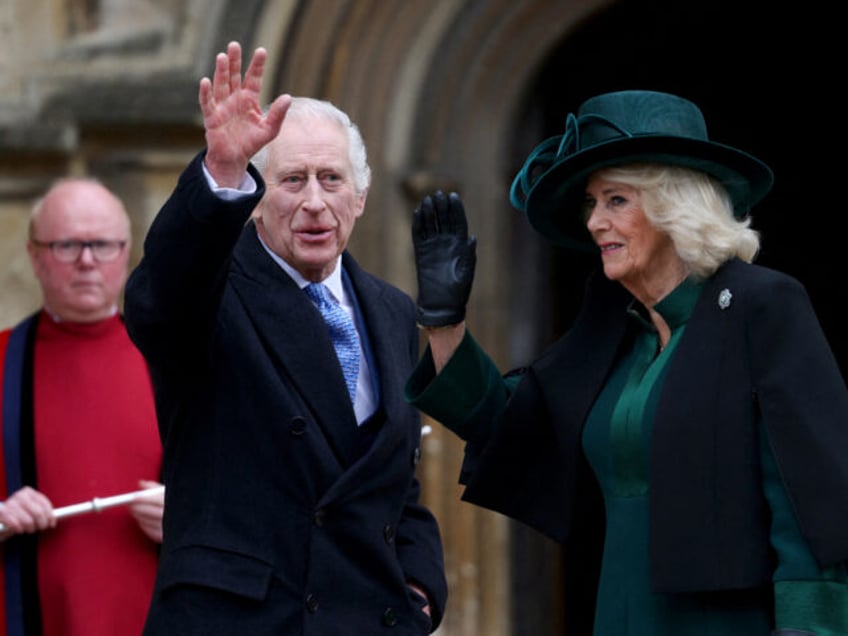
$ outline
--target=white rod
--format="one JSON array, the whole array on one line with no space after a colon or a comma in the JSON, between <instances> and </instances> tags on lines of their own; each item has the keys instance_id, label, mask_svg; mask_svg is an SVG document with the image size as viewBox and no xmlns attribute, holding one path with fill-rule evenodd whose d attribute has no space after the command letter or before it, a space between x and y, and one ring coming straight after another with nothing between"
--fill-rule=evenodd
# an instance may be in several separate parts
<instances>
[{"instance_id":1,"label":"white rod","mask_svg":"<svg viewBox=\"0 0 848 636\"><path fill-rule=\"evenodd\" d=\"M96 497L91 500L54 509L53 513L55 518L59 519L72 516L93 512L98 512L104 509L130 503L139 498L146 496L157 495L164 492L164 486L159 486L154 488L144 489L103 498ZM6 529L4 524L0 523L0 533L4 532Z\"/></svg>"}]
</instances>

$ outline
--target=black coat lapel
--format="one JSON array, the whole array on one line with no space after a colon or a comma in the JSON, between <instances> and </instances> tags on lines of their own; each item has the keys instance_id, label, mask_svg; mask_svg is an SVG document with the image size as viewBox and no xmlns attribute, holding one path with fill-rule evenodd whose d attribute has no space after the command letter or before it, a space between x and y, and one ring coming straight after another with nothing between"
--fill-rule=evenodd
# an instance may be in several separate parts
<instances>
[{"instance_id":1,"label":"black coat lapel","mask_svg":"<svg viewBox=\"0 0 848 636\"><path fill-rule=\"evenodd\" d=\"M355 416L336 355L322 316L306 295L278 264L274 262L262 246L252 223L247 225L235 248L231 282L237 295L242 296L244 308L280 372L282 382L291 383L309 408L343 466L349 466L354 458L353 452L357 430Z\"/></svg>"}]
</instances>

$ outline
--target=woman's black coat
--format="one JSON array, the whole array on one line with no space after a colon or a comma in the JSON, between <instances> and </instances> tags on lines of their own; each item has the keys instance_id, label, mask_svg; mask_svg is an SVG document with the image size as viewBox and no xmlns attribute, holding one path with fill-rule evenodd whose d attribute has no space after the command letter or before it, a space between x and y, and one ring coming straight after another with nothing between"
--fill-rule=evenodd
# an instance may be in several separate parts
<instances>
[{"instance_id":1,"label":"woman's black coat","mask_svg":"<svg viewBox=\"0 0 848 636\"><path fill-rule=\"evenodd\" d=\"M653 586L659 592L683 592L748 588L769 583L775 562L769 543L770 514L762 491L759 437L765 431L802 532L821 567L848 559L848 390L804 288L796 279L763 267L734 261L724 265L707 283L671 361L656 412L650 461L650 537ZM594 591L603 533L603 510L599 491L581 451L581 433L586 417L613 366L627 327L626 307L633 298L619 285L596 274L588 285L583 307L572 329L525 371L495 436L479 456L469 444L463 474L467 487L462 498L525 522L558 541L577 546L565 556L574 560L567 576L581 577L579 587ZM722 291L730 292L730 304L719 303Z\"/></svg>"}]
</instances>

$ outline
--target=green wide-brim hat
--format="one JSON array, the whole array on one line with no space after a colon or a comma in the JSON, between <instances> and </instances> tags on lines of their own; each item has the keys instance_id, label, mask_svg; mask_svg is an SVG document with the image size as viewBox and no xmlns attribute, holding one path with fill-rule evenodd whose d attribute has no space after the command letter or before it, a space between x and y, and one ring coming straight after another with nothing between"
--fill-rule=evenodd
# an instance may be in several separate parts
<instances>
[{"instance_id":1,"label":"green wide-brim hat","mask_svg":"<svg viewBox=\"0 0 848 636\"><path fill-rule=\"evenodd\" d=\"M580 106L577 115L568 114L565 134L547 139L531 152L512 184L510 198L512 205L525 213L532 227L553 243L579 249L593 249L581 214L587 180L591 174L601 168L632 163L653 163L682 166L708 173L722 183L731 197L736 218L743 218L770 190L774 181L772 171L766 164L746 152L709 140L703 115L695 104L683 98L662 92L631 90L603 94L589 99Z\"/></svg>"}]
</instances>

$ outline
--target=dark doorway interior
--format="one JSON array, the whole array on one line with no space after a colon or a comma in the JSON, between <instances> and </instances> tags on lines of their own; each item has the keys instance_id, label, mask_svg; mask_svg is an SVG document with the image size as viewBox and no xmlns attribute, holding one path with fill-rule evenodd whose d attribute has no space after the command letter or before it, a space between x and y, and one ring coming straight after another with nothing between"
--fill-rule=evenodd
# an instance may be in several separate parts
<instances>
[{"instance_id":1,"label":"dark doorway interior","mask_svg":"<svg viewBox=\"0 0 848 636\"><path fill-rule=\"evenodd\" d=\"M620 3L588 19L582 27L564 42L540 72L534 101L541 106L546 136L561 133L567 112L574 111L585 98L605 91L638 88L670 91L691 99L703 109L711 138L748 151L768 163L776 174L776 184L769 196L753 210L754 226L762 232L762 250L757 262L791 273L806 285L844 374L848 367L848 332L839 319L840 309L848 300L848 286L841 280L848 267L839 236L844 207L839 196L833 197L835 183L826 179L822 164L840 155L838 123L832 79L845 75L835 54L836 42L827 36L830 21L837 22L836 16L807 5L723 0L696 3L673 0L633 0ZM571 254L558 254L554 271L573 271ZM566 323L570 312L565 308L561 316Z\"/></svg>"},{"instance_id":2,"label":"dark doorway interior","mask_svg":"<svg viewBox=\"0 0 848 636\"><path fill-rule=\"evenodd\" d=\"M703 109L711 138L750 152L772 166L777 180L772 193L753 210L754 227L762 232L762 251L756 262L793 274L805 284L844 374L848 367L848 332L839 317L848 295L844 281L846 257L840 236L844 207L839 180L821 166L840 154L843 135L839 130L832 79L845 75L835 51L838 42L827 34L838 21L834 8L822 9L815 4L747 2L740 0L689 2L677 0L624 0L588 18L577 30L570 33L539 71L515 140L514 176L530 149L542 139L563 132L566 113L575 111L584 99L605 91L638 88L668 91L689 98ZM580 301L578 296L559 292L577 289L590 265L585 257L554 249L528 235L523 219L516 219L516 243L528 262L548 269L549 308L534 304L536 344L542 346L566 329ZM519 527L514 534L515 598L514 634L564 634L557 600L544 590L529 554L549 548L533 532ZM533 278L529 267L520 278L523 285ZM545 625L540 624L538 616L554 617Z\"/></svg>"}]
</instances>

